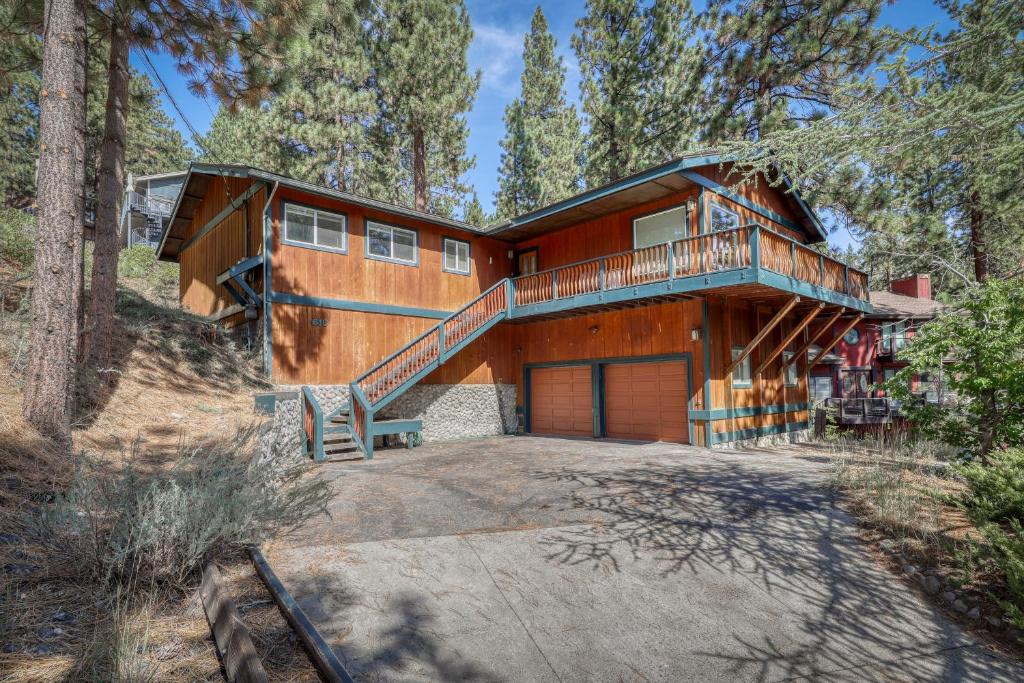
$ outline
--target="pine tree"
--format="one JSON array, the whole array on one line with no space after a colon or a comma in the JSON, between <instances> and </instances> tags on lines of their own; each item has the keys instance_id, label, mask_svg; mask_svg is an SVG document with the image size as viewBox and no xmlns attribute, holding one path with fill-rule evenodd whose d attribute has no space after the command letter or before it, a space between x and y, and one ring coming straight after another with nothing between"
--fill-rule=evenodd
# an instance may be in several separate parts
<instances>
[{"instance_id":1,"label":"pine tree","mask_svg":"<svg viewBox=\"0 0 1024 683\"><path fill-rule=\"evenodd\" d=\"M524 68L521 78L521 96L507 107L505 115L506 137L502 140L503 159L496 202L498 215L507 218L516 213L530 210L574 194L581 187L582 131L575 105L567 105L564 86L566 71L562 58L556 54L556 43L548 28L546 18L538 6L533 15L530 32L525 37L523 54ZM517 167L525 169L535 165L529 160L516 161L515 157L524 152L527 140L539 158L532 171L536 174L534 179L516 178L505 175ZM530 195L523 194L528 185L534 185ZM521 123L524 130L517 132L513 128ZM506 197L506 188L515 195ZM510 214L503 213L507 209L515 212Z\"/></svg>"},{"instance_id":2,"label":"pine tree","mask_svg":"<svg viewBox=\"0 0 1024 683\"><path fill-rule=\"evenodd\" d=\"M701 48L695 37L695 27L689 0L665 0L648 4L637 0L589 0L585 17L577 22L572 44L579 62L582 76L581 89L583 107L589 127L586 143L586 181L591 186L617 179L686 150L693 140L696 130L696 107L702 104L696 95L704 72Z\"/></svg>"},{"instance_id":3,"label":"pine tree","mask_svg":"<svg viewBox=\"0 0 1024 683\"><path fill-rule=\"evenodd\" d=\"M712 140L724 138L743 138L755 140L767 131L808 121L820 116L830 108L832 93L852 77L856 77L886 53L887 41L875 26L884 0L713 0L702 18L711 38L705 58L712 67L712 95L717 104L707 123L707 136Z\"/></svg>"},{"instance_id":4,"label":"pine tree","mask_svg":"<svg viewBox=\"0 0 1024 683\"><path fill-rule=\"evenodd\" d=\"M130 75L128 56L130 49L151 50L158 45L169 52L197 95L210 91L227 102L264 97L276 83L277 72L271 68L275 57L293 36L301 31L308 3L294 0L199 0L189 3L153 3L148 0L111 0L95 4L93 21L105 39L109 51L105 80L107 88L104 131L97 174L96 222L87 343L87 363L96 369L109 365L114 338L114 309L119 246L118 229L125 176L125 163Z\"/></svg>"},{"instance_id":5,"label":"pine tree","mask_svg":"<svg viewBox=\"0 0 1024 683\"><path fill-rule=\"evenodd\" d=\"M499 218L510 218L527 212L541 205L542 189L540 174L542 158L534 137L528 129L524 108L521 102L515 101L506 107L505 115L507 134L502 144L503 150L499 182L499 190L496 194L496 213Z\"/></svg>"},{"instance_id":6,"label":"pine tree","mask_svg":"<svg viewBox=\"0 0 1024 683\"><path fill-rule=\"evenodd\" d=\"M198 160L207 163L241 164L291 175L291 170L283 161L283 148L270 133L271 124L269 112L258 105L252 106L240 105L234 109L222 105L218 109L206 134L199 137L196 142L199 151Z\"/></svg>"},{"instance_id":7,"label":"pine tree","mask_svg":"<svg viewBox=\"0 0 1024 683\"><path fill-rule=\"evenodd\" d=\"M270 118L272 129L286 147L296 150L289 175L348 191L359 191L366 161L366 131L369 121L376 113L376 104L373 91L370 87L371 66L365 46L364 25L367 11L363 4L354 0L327 0L312 21L308 35L296 42L293 53L289 55L288 66L293 75L290 86L273 99Z\"/></svg>"},{"instance_id":8,"label":"pine tree","mask_svg":"<svg viewBox=\"0 0 1024 683\"><path fill-rule=\"evenodd\" d=\"M0 206L24 208L34 204L36 163L39 141L38 113L41 51L39 42L32 36L12 34L0 28ZM16 8L5 2L0 7L0 26L17 25Z\"/></svg>"},{"instance_id":9,"label":"pine tree","mask_svg":"<svg viewBox=\"0 0 1024 683\"><path fill-rule=\"evenodd\" d=\"M491 220L487 215L474 190L468 202L465 203L462 209L462 221L471 225L480 227L484 227L490 224Z\"/></svg>"},{"instance_id":10,"label":"pine tree","mask_svg":"<svg viewBox=\"0 0 1024 683\"><path fill-rule=\"evenodd\" d=\"M24 417L42 433L64 443L70 443L70 426L79 347L79 317L82 276L81 266L83 250L82 231L84 215L86 8L84 0L46 0L44 14L42 72L40 94L40 152L37 196L39 205L31 309L30 342L23 407Z\"/></svg>"},{"instance_id":11,"label":"pine tree","mask_svg":"<svg viewBox=\"0 0 1024 683\"><path fill-rule=\"evenodd\" d=\"M471 75L468 70L467 51L472 38L469 17L462 0L380 0L370 20L370 37L374 72L373 78L380 114L379 127L372 132L371 140L381 146L374 149L374 166L399 163L398 170L411 182L412 208L448 215L460 204L467 188L461 182L462 175L476 162L466 154L468 131L465 114L471 108L480 80L479 73ZM379 169L372 172L374 190L381 191L380 180L391 171ZM397 186L407 182L399 177Z\"/></svg>"}]
</instances>

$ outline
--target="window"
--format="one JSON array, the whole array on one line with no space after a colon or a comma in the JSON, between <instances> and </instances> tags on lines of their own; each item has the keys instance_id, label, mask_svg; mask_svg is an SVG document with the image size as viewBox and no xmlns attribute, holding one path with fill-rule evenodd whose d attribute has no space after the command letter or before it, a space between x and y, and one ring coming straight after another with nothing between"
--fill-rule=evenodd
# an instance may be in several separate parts
<instances>
[{"instance_id":1,"label":"window","mask_svg":"<svg viewBox=\"0 0 1024 683\"><path fill-rule=\"evenodd\" d=\"M367 220L367 242L366 255L370 258L414 265L418 265L418 234L413 230Z\"/></svg>"},{"instance_id":2,"label":"window","mask_svg":"<svg viewBox=\"0 0 1024 683\"><path fill-rule=\"evenodd\" d=\"M790 363L789 362L793 357L793 352L789 351L783 351L783 362L786 363L784 370L784 385L788 387L793 387L797 386L798 380L798 370L796 362Z\"/></svg>"},{"instance_id":3,"label":"window","mask_svg":"<svg viewBox=\"0 0 1024 683\"><path fill-rule=\"evenodd\" d=\"M293 204L284 204L284 242L295 245L317 248L345 253L347 249L347 240L346 217L342 214L333 213L305 206Z\"/></svg>"},{"instance_id":4,"label":"window","mask_svg":"<svg viewBox=\"0 0 1024 683\"><path fill-rule=\"evenodd\" d=\"M919 391L927 402L935 404L939 403L942 386L941 376L931 373L923 373L919 376L918 383L918 387Z\"/></svg>"},{"instance_id":5,"label":"window","mask_svg":"<svg viewBox=\"0 0 1024 683\"><path fill-rule=\"evenodd\" d=\"M881 327L882 341L882 352L897 353L906 346L907 339L905 322L901 321L900 322L883 324Z\"/></svg>"},{"instance_id":6,"label":"window","mask_svg":"<svg viewBox=\"0 0 1024 683\"><path fill-rule=\"evenodd\" d=\"M843 339L847 345L855 345L859 342L860 338L860 334L858 328L852 328L844 335Z\"/></svg>"},{"instance_id":7,"label":"window","mask_svg":"<svg viewBox=\"0 0 1024 683\"><path fill-rule=\"evenodd\" d=\"M752 383L751 358L751 354L748 354L744 359L733 371L733 387L750 387ZM743 352L743 347L733 347L731 357L734 362Z\"/></svg>"},{"instance_id":8,"label":"window","mask_svg":"<svg viewBox=\"0 0 1024 683\"><path fill-rule=\"evenodd\" d=\"M716 231L726 230L739 227L740 221L738 213L727 209L718 204L712 203L710 208L711 230Z\"/></svg>"},{"instance_id":9,"label":"window","mask_svg":"<svg viewBox=\"0 0 1024 683\"><path fill-rule=\"evenodd\" d=\"M447 272L470 275L470 245L468 242L449 238L443 238L443 258L442 269Z\"/></svg>"},{"instance_id":10,"label":"window","mask_svg":"<svg viewBox=\"0 0 1024 683\"><path fill-rule=\"evenodd\" d=\"M688 236L688 211L685 205L637 218L633 220L634 245L637 249L679 240Z\"/></svg>"},{"instance_id":11,"label":"window","mask_svg":"<svg viewBox=\"0 0 1024 683\"><path fill-rule=\"evenodd\" d=\"M814 402L818 402L826 400L831 398L833 393L831 376L812 376L810 378L811 388L811 396Z\"/></svg>"}]
</instances>

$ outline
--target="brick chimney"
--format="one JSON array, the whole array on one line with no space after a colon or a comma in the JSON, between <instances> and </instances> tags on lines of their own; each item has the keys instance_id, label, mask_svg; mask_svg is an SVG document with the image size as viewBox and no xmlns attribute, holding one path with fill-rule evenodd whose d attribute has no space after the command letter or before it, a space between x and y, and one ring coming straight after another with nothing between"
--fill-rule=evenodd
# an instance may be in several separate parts
<instances>
[{"instance_id":1,"label":"brick chimney","mask_svg":"<svg viewBox=\"0 0 1024 683\"><path fill-rule=\"evenodd\" d=\"M916 298L927 299L932 299L931 290L930 275L926 274L918 274L898 280L895 280L890 283L890 291L894 293Z\"/></svg>"}]
</instances>

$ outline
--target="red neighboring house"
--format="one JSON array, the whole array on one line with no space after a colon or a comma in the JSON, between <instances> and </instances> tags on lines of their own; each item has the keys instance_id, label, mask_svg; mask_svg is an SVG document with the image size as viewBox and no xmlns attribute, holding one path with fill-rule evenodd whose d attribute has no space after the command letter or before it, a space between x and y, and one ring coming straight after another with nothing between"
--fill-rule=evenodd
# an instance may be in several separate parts
<instances>
[{"instance_id":1,"label":"red neighboring house","mask_svg":"<svg viewBox=\"0 0 1024 683\"><path fill-rule=\"evenodd\" d=\"M872 387L890 378L908 364L898 359L898 353L914 335L917 328L935 316L943 307L932 298L930 276L925 273L891 282L889 291L870 291L873 312L865 314L861 322L851 329L827 356L812 370L810 392L812 400L816 402L831 399L842 406L843 422L857 424L887 421L895 416L891 402L884 400L871 401L867 399L884 399L884 392ZM913 376L911 389L927 401L938 402L941 397L941 380L937 377L925 374Z\"/></svg>"}]
</instances>

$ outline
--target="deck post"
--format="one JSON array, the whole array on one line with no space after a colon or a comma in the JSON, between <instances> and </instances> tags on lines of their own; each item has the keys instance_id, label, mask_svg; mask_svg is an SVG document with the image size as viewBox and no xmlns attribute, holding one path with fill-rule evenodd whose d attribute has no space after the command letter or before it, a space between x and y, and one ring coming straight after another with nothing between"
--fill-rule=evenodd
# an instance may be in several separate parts
<instances>
[{"instance_id":1,"label":"deck post","mask_svg":"<svg viewBox=\"0 0 1024 683\"><path fill-rule=\"evenodd\" d=\"M844 291L843 293L848 295L850 294L849 273L849 265L844 263Z\"/></svg>"},{"instance_id":2,"label":"deck post","mask_svg":"<svg viewBox=\"0 0 1024 683\"><path fill-rule=\"evenodd\" d=\"M439 360L443 360L445 353L445 325L443 320L442 322L438 324L438 342L439 346L438 351L438 356Z\"/></svg>"},{"instance_id":3,"label":"deck post","mask_svg":"<svg viewBox=\"0 0 1024 683\"><path fill-rule=\"evenodd\" d=\"M605 287L605 259L600 257L599 262L599 291L604 291Z\"/></svg>"},{"instance_id":4,"label":"deck post","mask_svg":"<svg viewBox=\"0 0 1024 683\"><path fill-rule=\"evenodd\" d=\"M790 277L796 277L796 241L790 241L790 248L791 264Z\"/></svg>"},{"instance_id":5,"label":"deck post","mask_svg":"<svg viewBox=\"0 0 1024 683\"><path fill-rule=\"evenodd\" d=\"M669 279L670 283L674 276L675 269L674 260L674 250L672 241L665 244L667 249L668 281Z\"/></svg>"},{"instance_id":6,"label":"deck post","mask_svg":"<svg viewBox=\"0 0 1024 683\"><path fill-rule=\"evenodd\" d=\"M750 257L751 261L750 266L755 273L755 279L756 277L756 273L760 267L760 225L755 225L751 233L750 246Z\"/></svg>"},{"instance_id":7,"label":"deck post","mask_svg":"<svg viewBox=\"0 0 1024 683\"><path fill-rule=\"evenodd\" d=\"M514 307L514 280L508 277L506 285L506 318L511 318Z\"/></svg>"},{"instance_id":8,"label":"deck post","mask_svg":"<svg viewBox=\"0 0 1024 683\"><path fill-rule=\"evenodd\" d=\"M824 271L823 262L824 256L819 253L819 281L818 285L821 287L824 287Z\"/></svg>"},{"instance_id":9,"label":"deck post","mask_svg":"<svg viewBox=\"0 0 1024 683\"><path fill-rule=\"evenodd\" d=\"M557 270L552 270L552 291L553 293L552 300L558 299L558 293Z\"/></svg>"}]
</instances>

